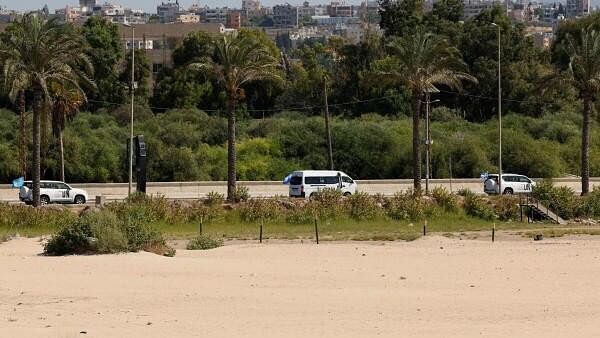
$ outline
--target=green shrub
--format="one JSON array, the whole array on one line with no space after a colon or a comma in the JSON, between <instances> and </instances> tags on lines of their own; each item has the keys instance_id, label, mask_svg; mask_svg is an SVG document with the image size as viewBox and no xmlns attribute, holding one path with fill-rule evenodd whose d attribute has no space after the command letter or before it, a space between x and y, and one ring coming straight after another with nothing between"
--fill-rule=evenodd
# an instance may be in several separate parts
<instances>
[{"instance_id":1,"label":"green shrub","mask_svg":"<svg viewBox=\"0 0 600 338\"><path fill-rule=\"evenodd\" d=\"M254 222L262 220L267 221L272 221L278 219L281 215L281 207L276 199L267 198L265 199L251 199L241 205L239 209L241 220L249 222Z\"/></svg>"},{"instance_id":2,"label":"green shrub","mask_svg":"<svg viewBox=\"0 0 600 338\"><path fill-rule=\"evenodd\" d=\"M342 201L343 196L340 190L327 188L315 193L312 197L313 203L308 204L304 207L308 207L315 214L322 219L335 219L343 216L345 211Z\"/></svg>"},{"instance_id":3,"label":"green shrub","mask_svg":"<svg viewBox=\"0 0 600 338\"><path fill-rule=\"evenodd\" d=\"M420 196L415 195L411 190L406 192L398 192L392 197L387 199L384 206L386 214L390 217L397 220L406 220L417 221L436 215L436 209L431 203Z\"/></svg>"},{"instance_id":4,"label":"green shrub","mask_svg":"<svg viewBox=\"0 0 600 338\"><path fill-rule=\"evenodd\" d=\"M493 220L496 216L494 211L492 207L488 204L486 199L471 192L465 195L464 207L465 211L468 215L480 218L486 220Z\"/></svg>"},{"instance_id":5,"label":"green shrub","mask_svg":"<svg viewBox=\"0 0 600 338\"><path fill-rule=\"evenodd\" d=\"M215 248L220 247L224 244L222 239L215 239L209 236L204 235L200 235L190 241L187 245L187 250L206 250Z\"/></svg>"},{"instance_id":6,"label":"green shrub","mask_svg":"<svg viewBox=\"0 0 600 338\"><path fill-rule=\"evenodd\" d=\"M520 211L519 206L519 201L518 197L503 195L505 196L499 196L494 199L494 208L496 216L502 221L515 221L519 219Z\"/></svg>"},{"instance_id":7,"label":"green shrub","mask_svg":"<svg viewBox=\"0 0 600 338\"><path fill-rule=\"evenodd\" d=\"M135 252L142 250L163 254L174 254L173 250L168 247L161 234L147 223L140 221L140 218L127 218L130 214L119 215L110 210L106 209L81 216L77 221L64 227L51 237L44 247L44 254L53 255L105 253L113 253L130 251Z\"/></svg>"},{"instance_id":8,"label":"green shrub","mask_svg":"<svg viewBox=\"0 0 600 338\"><path fill-rule=\"evenodd\" d=\"M93 253L95 248L93 234L88 224L79 221L61 229L58 233L51 237L49 241L44 246L44 254L52 256L58 256L70 254L82 254Z\"/></svg>"},{"instance_id":9,"label":"green shrub","mask_svg":"<svg viewBox=\"0 0 600 338\"><path fill-rule=\"evenodd\" d=\"M250 197L250 195L248 187L238 185L236 188L232 197L234 203L244 202L248 200Z\"/></svg>"},{"instance_id":10,"label":"green shrub","mask_svg":"<svg viewBox=\"0 0 600 338\"><path fill-rule=\"evenodd\" d=\"M583 197L583 200L576 214L583 216L596 218L600 217L600 188L594 187L593 191L587 196Z\"/></svg>"},{"instance_id":11,"label":"green shrub","mask_svg":"<svg viewBox=\"0 0 600 338\"><path fill-rule=\"evenodd\" d=\"M287 211L285 215L285 219L287 223L292 224L311 224L318 215L317 209L316 202L312 201L307 204Z\"/></svg>"},{"instance_id":12,"label":"green shrub","mask_svg":"<svg viewBox=\"0 0 600 338\"><path fill-rule=\"evenodd\" d=\"M206 200L205 198L205 204L209 206L220 206L224 203L225 199L224 194L214 191L212 191L207 194Z\"/></svg>"},{"instance_id":13,"label":"green shrub","mask_svg":"<svg viewBox=\"0 0 600 338\"><path fill-rule=\"evenodd\" d=\"M432 190L432 196L435 200L438 205L445 210L450 212L458 210L458 201L455 195L451 193L446 189L442 187L437 187Z\"/></svg>"},{"instance_id":14,"label":"green shrub","mask_svg":"<svg viewBox=\"0 0 600 338\"><path fill-rule=\"evenodd\" d=\"M563 186L555 187L550 180L543 180L536 185L533 190L532 195L534 198L564 219L570 219L576 216L580 213L585 213L586 209L585 202L582 203L571 188Z\"/></svg>"},{"instance_id":15,"label":"green shrub","mask_svg":"<svg viewBox=\"0 0 600 338\"><path fill-rule=\"evenodd\" d=\"M52 207L35 208L21 205L11 205L0 202L0 226L8 228L15 232L17 232L28 229L59 229L73 222L77 219L76 215L67 209L60 207L56 208Z\"/></svg>"},{"instance_id":16,"label":"green shrub","mask_svg":"<svg viewBox=\"0 0 600 338\"><path fill-rule=\"evenodd\" d=\"M349 212L351 217L357 220L371 220L376 218L381 214L381 209L378 205L376 199L368 194L363 192L359 192L355 194L348 197L347 201Z\"/></svg>"}]
</instances>

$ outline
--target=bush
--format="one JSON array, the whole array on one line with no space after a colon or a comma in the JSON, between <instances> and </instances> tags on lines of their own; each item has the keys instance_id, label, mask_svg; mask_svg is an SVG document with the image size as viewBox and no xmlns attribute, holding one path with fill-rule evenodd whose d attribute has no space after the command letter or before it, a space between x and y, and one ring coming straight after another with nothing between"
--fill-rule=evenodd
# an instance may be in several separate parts
<instances>
[{"instance_id":1,"label":"bush","mask_svg":"<svg viewBox=\"0 0 600 338\"><path fill-rule=\"evenodd\" d=\"M357 220L371 220L375 218L381 214L381 209L378 205L376 199L368 194L363 192L359 192L355 194L348 197L347 201L349 212L351 217Z\"/></svg>"},{"instance_id":2,"label":"bush","mask_svg":"<svg viewBox=\"0 0 600 338\"><path fill-rule=\"evenodd\" d=\"M495 213L501 221L515 221L519 219L520 211L519 206L519 202L518 197L508 196L498 196L494 201L494 207Z\"/></svg>"},{"instance_id":3,"label":"bush","mask_svg":"<svg viewBox=\"0 0 600 338\"><path fill-rule=\"evenodd\" d=\"M215 248L220 247L224 244L222 239L215 239L211 237L204 235L200 235L192 240L187 244L186 250L206 250Z\"/></svg>"},{"instance_id":4,"label":"bush","mask_svg":"<svg viewBox=\"0 0 600 338\"><path fill-rule=\"evenodd\" d=\"M47 242L44 248L44 253L48 255L85 254L97 253L101 254L143 250L163 254L171 255L175 252L167 246L161 234L147 223L141 222L139 218L127 218L128 214L119 215L106 209L88 214L81 217L73 223L64 227Z\"/></svg>"},{"instance_id":5,"label":"bush","mask_svg":"<svg viewBox=\"0 0 600 338\"><path fill-rule=\"evenodd\" d=\"M313 202L306 205L312 213L322 219L334 219L340 217L344 214L344 207L342 203L342 198L343 196L340 190L327 188L315 193L312 197Z\"/></svg>"},{"instance_id":6,"label":"bush","mask_svg":"<svg viewBox=\"0 0 600 338\"><path fill-rule=\"evenodd\" d=\"M268 221L272 221L278 219L281 215L281 208L279 204L276 199L267 198L269 199L250 199L239 208L241 220L249 222L255 222L261 220Z\"/></svg>"},{"instance_id":7,"label":"bush","mask_svg":"<svg viewBox=\"0 0 600 338\"><path fill-rule=\"evenodd\" d=\"M432 196L435 200L438 205L445 210L450 212L458 210L458 201L455 195L451 193L446 189L442 187L437 187L432 190Z\"/></svg>"},{"instance_id":8,"label":"bush","mask_svg":"<svg viewBox=\"0 0 600 338\"><path fill-rule=\"evenodd\" d=\"M205 202L206 205L211 206L220 206L224 203L225 199L224 194L214 191L210 191L207 195Z\"/></svg>"},{"instance_id":9,"label":"bush","mask_svg":"<svg viewBox=\"0 0 600 338\"><path fill-rule=\"evenodd\" d=\"M479 196L472 192L466 194L464 204L465 211L468 215L480 218L486 220L493 220L496 216L494 211L492 208L483 197Z\"/></svg>"},{"instance_id":10,"label":"bush","mask_svg":"<svg viewBox=\"0 0 600 338\"><path fill-rule=\"evenodd\" d=\"M248 200L250 197L249 190L247 187L238 185L236 188L232 197L234 203L244 202Z\"/></svg>"},{"instance_id":11,"label":"bush","mask_svg":"<svg viewBox=\"0 0 600 338\"><path fill-rule=\"evenodd\" d=\"M69 224L73 223L78 218L72 212L67 209L60 207L56 208L52 207L34 208L21 205L12 205L0 203L0 226L7 227L16 233L29 228L56 229L60 229Z\"/></svg>"},{"instance_id":12,"label":"bush","mask_svg":"<svg viewBox=\"0 0 600 338\"><path fill-rule=\"evenodd\" d=\"M533 197L560 216L561 218L570 219L576 216L580 213L586 213L586 208L585 203L579 203L581 202L572 189L564 186L557 187L553 186L552 182L548 180L544 180L535 186L532 193Z\"/></svg>"},{"instance_id":13,"label":"bush","mask_svg":"<svg viewBox=\"0 0 600 338\"><path fill-rule=\"evenodd\" d=\"M391 198L387 199L384 207L387 215L392 218L398 220L406 220L417 221L432 216L436 213L435 207L426 200L419 196L414 195L412 191L409 191L404 193L398 192Z\"/></svg>"},{"instance_id":14,"label":"bush","mask_svg":"<svg viewBox=\"0 0 600 338\"><path fill-rule=\"evenodd\" d=\"M596 218L600 217L600 188L594 187L593 191L589 195L584 197L582 202L577 212L578 215Z\"/></svg>"},{"instance_id":15,"label":"bush","mask_svg":"<svg viewBox=\"0 0 600 338\"><path fill-rule=\"evenodd\" d=\"M70 254L82 254L93 253L95 248L93 235L90 227L84 222L76 222L71 225L64 227L47 242L44 246L44 254L52 256L60 256Z\"/></svg>"}]
</instances>

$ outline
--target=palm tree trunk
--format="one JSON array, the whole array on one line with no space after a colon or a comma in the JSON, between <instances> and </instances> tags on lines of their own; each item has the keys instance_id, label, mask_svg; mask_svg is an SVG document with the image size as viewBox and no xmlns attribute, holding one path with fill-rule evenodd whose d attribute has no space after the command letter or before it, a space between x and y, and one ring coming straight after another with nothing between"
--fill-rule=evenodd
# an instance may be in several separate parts
<instances>
[{"instance_id":1,"label":"palm tree trunk","mask_svg":"<svg viewBox=\"0 0 600 338\"><path fill-rule=\"evenodd\" d=\"M27 146L26 133L26 124L25 111L26 107L25 98L25 92L20 90L19 97L18 107L20 115L20 121L19 144L19 161L21 176L26 179L27 173L27 159L26 150Z\"/></svg>"},{"instance_id":2,"label":"palm tree trunk","mask_svg":"<svg viewBox=\"0 0 600 338\"><path fill-rule=\"evenodd\" d=\"M236 104L234 95L236 93L229 93L228 106L228 171L227 194L227 199L231 202L235 202L234 199L236 191L236 115L235 108Z\"/></svg>"},{"instance_id":3,"label":"palm tree trunk","mask_svg":"<svg viewBox=\"0 0 600 338\"><path fill-rule=\"evenodd\" d=\"M592 104L592 100L589 98L584 98L583 124L582 129L581 157L581 173L582 195L585 195L589 193L589 178L590 174L589 159L590 135L591 114L593 109Z\"/></svg>"},{"instance_id":4,"label":"palm tree trunk","mask_svg":"<svg viewBox=\"0 0 600 338\"><path fill-rule=\"evenodd\" d=\"M59 133L59 143L60 163L60 173L61 181L65 183L65 166L64 153L63 134L63 130L61 129Z\"/></svg>"},{"instance_id":5,"label":"palm tree trunk","mask_svg":"<svg viewBox=\"0 0 600 338\"><path fill-rule=\"evenodd\" d=\"M421 164L420 141L420 117L421 101L422 93L414 90L413 95L413 164L413 186L415 194L420 195L421 193Z\"/></svg>"},{"instance_id":6,"label":"palm tree trunk","mask_svg":"<svg viewBox=\"0 0 600 338\"><path fill-rule=\"evenodd\" d=\"M33 136L32 134L33 150L32 184L33 194L33 206L38 207L40 206L40 168L41 156L40 152L41 144L41 133L40 129L41 125L41 117L43 106L42 93L40 89L34 89L33 124Z\"/></svg>"}]
</instances>

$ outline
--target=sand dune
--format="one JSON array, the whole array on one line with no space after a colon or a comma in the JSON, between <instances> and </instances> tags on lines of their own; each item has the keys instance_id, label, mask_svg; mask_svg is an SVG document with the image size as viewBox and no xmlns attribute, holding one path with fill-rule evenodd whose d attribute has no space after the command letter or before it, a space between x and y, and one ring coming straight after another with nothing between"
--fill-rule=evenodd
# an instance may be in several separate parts
<instances>
[{"instance_id":1,"label":"sand dune","mask_svg":"<svg viewBox=\"0 0 600 338\"><path fill-rule=\"evenodd\" d=\"M281 337L404 337L408 336L455 337L483 336L490 337L571 337L598 336L600 327L600 241L589 237L540 241L510 241L504 242L462 241L440 237L430 237L410 243L356 243L236 244L205 252L180 250L173 259L146 253L98 256L42 257L40 242L34 239L16 239L0 245L0 337Z\"/></svg>"}]
</instances>

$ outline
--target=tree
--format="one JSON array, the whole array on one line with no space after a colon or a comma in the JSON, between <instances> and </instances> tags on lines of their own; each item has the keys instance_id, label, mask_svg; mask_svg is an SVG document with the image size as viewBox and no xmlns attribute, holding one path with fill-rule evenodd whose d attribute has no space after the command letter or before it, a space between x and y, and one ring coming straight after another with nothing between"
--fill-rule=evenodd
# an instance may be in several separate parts
<instances>
[{"instance_id":1,"label":"tree","mask_svg":"<svg viewBox=\"0 0 600 338\"><path fill-rule=\"evenodd\" d=\"M390 56L380 61L378 73L385 77L388 81L404 85L411 91L412 105L412 119L413 123L412 138L413 147L412 160L414 187L415 193L420 194L421 190L421 158L419 129L421 104L425 94L439 91L437 86L443 86L454 89L462 88L462 80L477 82L475 78L465 72L466 66L460 57L457 49L449 45L446 39L419 29L411 36L406 36L392 39L388 45Z\"/></svg>"},{"instance_id":2,"label":"tree","mask_svg":"<svg viewBox=\"0 0 600 338\"><path fill-rule=\"evenodd\" d=\"M591 26L584 28L575 36L567 33L565 37L564 45L566 53L569 57L568 68L556 76L552 76L551 80L569 84L575 87L583 104L583 115L581 149L581 173L582 195L589 194L590 160L589 161L590 146L590 133L591 117L594 107L594 103L597 99L600 92L600 33Z\"/></svg>"},{"instance_id":3,"label":"tree","mask_svg":"<svg viewBox=\"0 0 600 338\"><path fill-rule=\"evenodd\" d=\"M65 164L64 149L63 134L66 121L72 119L79 109L85 102L86 98L86 94L77 87L67 84L62 84L54 82L50 84L50 92L53 99L52 112L52 133L54 137L58 139L59 145L60 180L65 181Z\"/></svg>"},{"instance_id":4,"label":"tree","mask_svg":"<svg viewBox=\"0 0 600 338\"><path fill-rule=\"evenodd\" d=\"M245 36L238 36L227 34L214 40L214 56L201 62L192 63L189 67L203 70L212 74L225 91L227 96L228 138L228 189L227 196L229 200L233 201L236 191L236 106L238 102L245 100L244 85L252 82L270 80L277 81L281 80L278 70L279 64L268 48Z\"/></svg>"},{"instance_id":5,"label":"tree","mask_svg":"<svg viewBox=\"0 0 600 338\"><path fill-rule=\"evenodd\" d=\"M99 16L91 16L85 23L82 28L83 35L90 47L86 51L95 71L95 81L98 89L89 97L93 107L111 106L104 103L117 103L121 104L126 102L126 98L123 94L128 87L130 80L128 80L124 83L119 80L119 71L121 67L124 55L123 46L119 32L118 25L114 24Z\"/></svg>"},{"instance_id":6,"label":"tree","mask_svg":"<svg viewBox=\"0 0 600 338\"><path fill-rule=\"evenodd\" d=\"M416 31L417 27L421 26L423 22L424 4L423 0L379 0L379 11L381 18L380 26L385 32L386 36L404 36L412 34Z\"/></svg>"},{"instance_id":7,"label":"tree","mask_svg":"<svg viewBox=\"0 0 600 338\"><path fill-rule=\"evenodd\" d=\"M45 105L51 101L49 85L55 83L61 85L70 85L83 91L80 85L85 83L93 87L93 83L85 73L91 73L93 68L85 52L85 43L75 31L73 27L67 24L59 24L55 19L47 20L34 15L25 15L10 25L2 36L2 44L0 48L0 57L3 61L4 67L5 79L10 89L10 97L14 100L21 90L30 90L33 94L33 162L32 169L33 191L33 206L40 206L40 171L41 115Z\"/></svg>"},{"instance_id":8,"label":"tree","mask_svg":"<svg viewBox=\"0 0 600 338\"><path fill-rule=\"evenodd\" d=\"M464 4L462 0L441 0L433 3L432 15L440 20L445 20L455 22L461 20L463 14Z\"/></svg>"},{"instance_id":9,"label":"tree","mask_svg":"<svg viewBox=\"0 0 600 338\"><path fill-rule=\"evenodd\" d=\"M137 103L142 105L146 104L151 93L150 84L151 70L151 63L145 51L141 49L135 49L135 64L134 75L136 84L135 93L135 98ZM119 87L123 89L131 87L131 74L132 54L130 50L125 57L125 66L119 77L119 81L123 84ZM122 90L120 95L124 97L126 92Z\"/></svg>"}]
</instances>

